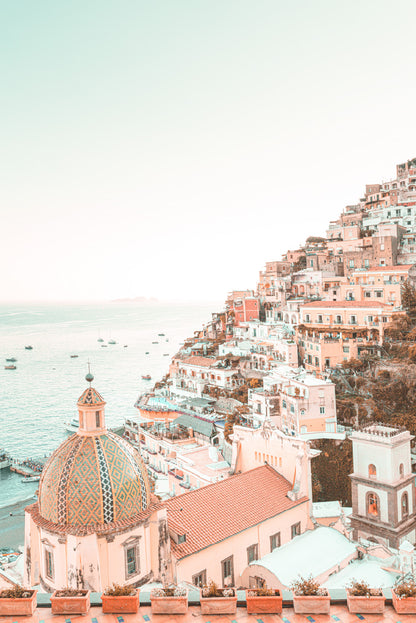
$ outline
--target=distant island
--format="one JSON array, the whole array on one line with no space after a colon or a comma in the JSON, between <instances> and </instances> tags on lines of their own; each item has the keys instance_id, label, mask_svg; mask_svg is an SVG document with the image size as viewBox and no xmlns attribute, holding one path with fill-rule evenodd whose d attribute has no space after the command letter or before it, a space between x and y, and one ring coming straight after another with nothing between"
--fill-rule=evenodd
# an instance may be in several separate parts
<instances>
[{"instance_id":1,"label":"distant island","mask_svg":"<svg viewBox=\"0 0 416 623\"><path fill-rule=\"evenodd\" d=\"M135 297L133 298L122 298L116 299L109 301L112 303L152 303L159 302L158 298L152 297L148 298L144 297Z\"/></svg>"}]
</instances>

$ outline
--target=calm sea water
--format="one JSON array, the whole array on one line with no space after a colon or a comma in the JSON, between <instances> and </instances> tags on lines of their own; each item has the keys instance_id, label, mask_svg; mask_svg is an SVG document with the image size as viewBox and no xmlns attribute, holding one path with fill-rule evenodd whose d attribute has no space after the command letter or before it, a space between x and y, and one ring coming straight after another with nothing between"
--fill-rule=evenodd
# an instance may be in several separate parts
<instances>
[{"instance_id":1,"label":"calm sea water","mask_svg":"<svg viewBox=\"0 0 416 623\"><path fill-rule=\"evenodd\" d=\"M62 424L77 415L76 401L87 386L85 379L88 360L95 378L93 384L106 401L106 420L109 427L122 424L127 416L137 414L134 404L137 397L167 372L171 357L178 350L180 343L211 318L211 313L221 308L221 303L191 304L133 304L109 303L92 305L0 305L0 448L5 448L15 458L21 459L42 457L51 452L68 436ZM37 489L37 483L22 483L20 476L3 469L0 473L0 507L28 497ZM17 370L4 370L8 357L16 357ZM151 374L152 381L142 381L141 374ZM96 340L104 338L105 348ZM24 345L32 345L34 350L26 350ZM108 340L116 340L117 344L109 345ZM77 354L78 358L71 358L71 354Z\"/></svg>"}]
</instances>

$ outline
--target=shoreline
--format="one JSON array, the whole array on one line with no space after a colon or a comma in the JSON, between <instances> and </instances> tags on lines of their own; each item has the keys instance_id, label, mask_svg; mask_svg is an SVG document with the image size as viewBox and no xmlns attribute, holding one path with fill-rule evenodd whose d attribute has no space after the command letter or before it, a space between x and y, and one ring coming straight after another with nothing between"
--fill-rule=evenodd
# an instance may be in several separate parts
<instances>
[{"instance_id":1,"label":"shoreline","mask_svg":"<svg viewBox=\"0 0 416 623\"><path fill-rule=\"evenodd\" d=\"M0 508L0 543L2 547L9 547L17 549L21 547L23 552L24 542L24 525L25 521L24 512L25 507L36 501L36 496L34 495L26 499Z\"/></svg>"}]
</instances>

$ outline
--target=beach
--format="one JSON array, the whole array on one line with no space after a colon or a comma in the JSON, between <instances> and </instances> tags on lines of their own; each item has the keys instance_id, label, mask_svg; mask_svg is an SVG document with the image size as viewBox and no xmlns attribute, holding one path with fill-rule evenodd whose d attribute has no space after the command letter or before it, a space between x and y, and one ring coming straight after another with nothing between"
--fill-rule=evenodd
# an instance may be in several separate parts
<instances>
[{"instance_id":1,"label":"beach","mask_svg":"<svg viewBox=\"0 0 416 623\"><path fill-rule=\"evenodd\" d=\"M24 546L24 508L36 501L36 495L30 498L2 508L0 510L0 547L7 547L16 548Z\"/></svg>"}]
</instances>

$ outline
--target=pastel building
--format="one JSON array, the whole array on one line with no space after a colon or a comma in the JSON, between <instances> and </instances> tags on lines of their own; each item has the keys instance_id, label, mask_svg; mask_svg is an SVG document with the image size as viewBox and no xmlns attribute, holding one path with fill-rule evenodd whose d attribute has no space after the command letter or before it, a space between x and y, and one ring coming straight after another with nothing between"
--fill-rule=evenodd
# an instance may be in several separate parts
<instances>
[{"instance_id":1,"label":"pastel building","mask_svg":"<svg viewBox=\"0 0 416 623\"><path fill-rule=\"evenodd\" d=\"M391 306L373 301L316 301L305 303L301 310L301 324L296 327L296 333L300 357L307 370L323 371L327 368L333 367L352 358L357 358L364 353L376 353L383 342L384 330L392 319L393 314L400 313Z\"/></svg>"},{"instance_id":2,"label":"pastel building","mask_svg":"<svg viewBox=\"0 0 416 623\"><path fill-rule=\"evenodd\" d=\"M307 435L325 433L335 433L337 429L337 419L335 393L335 385L330 380L308 373L303 369L295 369L285 366L279 366L262 379L265 393L279 397L279 408L274 420L277 426L286 433L292 435ZM257 402L254 391L250 400ZM253 414L257 410L253 404Z\"/></svg>"}]
</instances>

